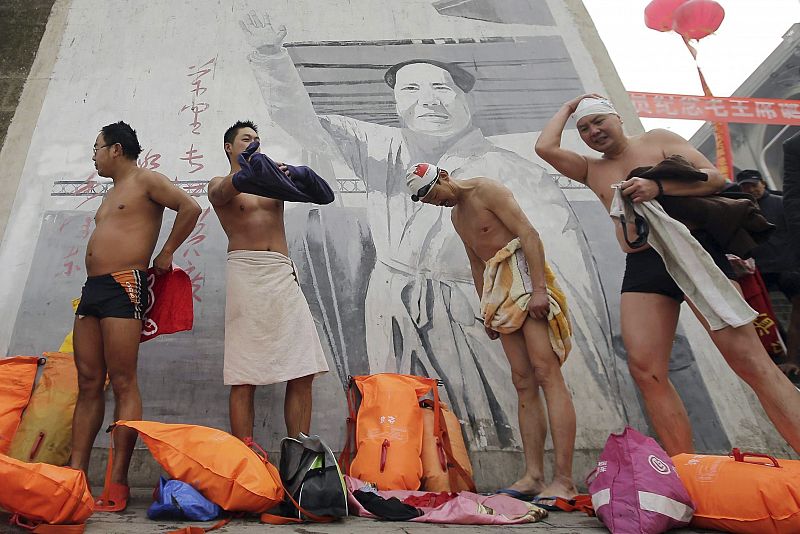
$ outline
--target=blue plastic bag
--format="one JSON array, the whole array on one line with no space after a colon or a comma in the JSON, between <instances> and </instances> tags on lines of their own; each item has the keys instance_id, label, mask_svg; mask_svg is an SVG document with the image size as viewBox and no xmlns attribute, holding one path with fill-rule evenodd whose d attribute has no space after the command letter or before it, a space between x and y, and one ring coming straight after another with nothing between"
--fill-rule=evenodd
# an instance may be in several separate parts
<instances>
[{"instance_id":1,"label":"blue plastic bag","mask_svg":"<svg viewBox=\"0 0 800 534\"><path fill-rule=\"evenodd\" d=\"M154 495L155 500L146 512L149 519L183 519L197 521L208 521L217 518L221 512L221 507L207 499L190 485L178 480L167 480L162 476L159 481L159 485Z\"/></svg>"}]
</instances>

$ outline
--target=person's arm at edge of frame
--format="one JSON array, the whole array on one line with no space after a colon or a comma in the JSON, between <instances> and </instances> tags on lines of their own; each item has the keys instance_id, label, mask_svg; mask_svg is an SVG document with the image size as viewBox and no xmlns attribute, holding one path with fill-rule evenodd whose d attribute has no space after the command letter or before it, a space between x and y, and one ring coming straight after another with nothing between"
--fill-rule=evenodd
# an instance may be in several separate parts
<instances>
[{"instance_id":1,"label":"person's arm at edge of frame","mask_svg":"<svg viewBox=\"0 0 800 534\"><path fill-rule=\"evenodd\" d=\"M151 172L148 187L148 196L154 202L160 205L176 211L176 217L169 235L161 250L153 260L153 265L158 275L171 270L173 255L175 251L189 236L193 230L202 211L198 203L184 191L175 185L163 174Z\"/></svg>"},{"instance_id":2,"label":"person's arm at edge of frame","mask_svg":"<svg viewBox=\"0 0 800 534\"><path fill-rule=\"evenodd\" d=\"M563 131L570 117L574 112L579 102L587 97L598 97L594 94L585 94L565 102L552 118L548 122L540 133L535 145L535 152L564 176L581 183L585 184L588 176L588 161L586 157L573 151L561 148L561 140Z\"/></svg>"},{"instance_id":3,"label":"person's arm at edge of frame","mask_svg":"<svg viewBox=\"0 0 800 534\"><path fill-rule=\"evenodd\" d=\"M491 184L492 190L487 192L483 197L488 207L512 233L520 239L521 247L528 265L533 289L528 309L531 316L536 319L547 319L550 305L545 272L545 254L543 244L538 233L520 207L510 190L499 184Z\"/></svg>"},{"instance_id":4,"label":"person's arm at edge of frame","mask_svg":"<svg viewBox=\"0 0 800 534\"><path fill-rule=\"evenodd\" d=\"M783 142L783 198L784 212L786 217L788 230L793 237L796 257L796 268L800 270L800 131Z\"/></svg>"}]
</instances>

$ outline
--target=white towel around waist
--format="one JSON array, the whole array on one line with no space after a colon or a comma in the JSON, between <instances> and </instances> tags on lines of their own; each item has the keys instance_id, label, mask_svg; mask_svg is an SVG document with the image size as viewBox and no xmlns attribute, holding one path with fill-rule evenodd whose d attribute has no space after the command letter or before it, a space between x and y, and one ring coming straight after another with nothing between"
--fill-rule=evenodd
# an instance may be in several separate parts
<instances>
[{"instance_id":1,"label":"white towel around waist","mask_svg":"<svg viewBox=\"0 0 800 534\"><path fill-rule=\"evenodd\" d=\"M224 362L224 385L267 385L328 371L328 366L308 304L300 288L293 262L286 256L277 252L240 250L229 252L227 257Z\"/></svg>"}]
</instances>

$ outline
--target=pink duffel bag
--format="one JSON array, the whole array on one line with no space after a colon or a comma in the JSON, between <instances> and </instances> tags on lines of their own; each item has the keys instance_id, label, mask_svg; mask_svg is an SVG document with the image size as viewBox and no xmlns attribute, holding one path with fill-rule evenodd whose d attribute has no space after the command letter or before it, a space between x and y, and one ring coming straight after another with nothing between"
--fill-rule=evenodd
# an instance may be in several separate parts
<instances>
[{"instance_id":1,"label":"pink duffel bag","mask_svg":"<svg viewBox=\"0 0 800 534\"><path fill-rule=\"evenodd\" d=\"M596 515L613 534L659 534L671 529L685 526L690 522L695 508L689 495L679 478L670 458L654 439L644 436L628 426L621 434L610 434L595 470L589 476L587 483Z\"/></svg>"}]
</instances>

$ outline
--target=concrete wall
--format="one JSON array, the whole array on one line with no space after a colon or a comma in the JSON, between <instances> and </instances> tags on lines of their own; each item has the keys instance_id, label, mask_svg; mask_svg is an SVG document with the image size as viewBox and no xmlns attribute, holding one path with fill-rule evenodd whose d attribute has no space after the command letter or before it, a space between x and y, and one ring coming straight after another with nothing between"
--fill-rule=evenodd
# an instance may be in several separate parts
<instances>
[{"instance_id":1,"label":"concrete wall","mask_svg":"<svg viewBox=\"0 0 800 534\"><path fill-rule=\"evenodd\" d=\"M648 428L626 367L619 331L619 287L624 264L607 215L589 190L558 178L532 151L540 127L565 99L586 92L604 92L618 102L628 126L639 124L582 5L577 0L449 1L412 0L377 3L369 0L276 1L262 14L260 4L176 1L76 0L56 4L65 24L57 39L44 43L39 56L56 58L30 137L31 150L17 150L10 159L23 167L18 177L4 178L7 189L17 191L0 250L0 353L33 354L55 349L71 326L70 300L79 294L84 278L83 257L94 213L108 184L93 173L90 147L100 126L122 118L137 128L144 151L139 164L158 170L192 193L206 210L192 237L174 256L195 283L195 330L143 344L139 367L146 419L227 427L227 391L221 381L224 303L225 237L204 195L207 180L228 170L222 147L222 132L238 118L257 121L266 152L278 160L314 166L337 186L337 202L322 208L288 205L286 219L291 251L332 370L316 382L313 429L337 449L342 442L346 406L343 388L349 375L386 371L425 374L443 379L443 395L461 420L481 487L508 484L522 466L515 397L501 344L488 341L478 320L477 300L463 249L443 209L411 204L404 192L402 172L413 160L432 159L457 177L492 176L508 184L541 234L550 260L567 294L575 332L575 347L563 369L578 408L577 479L592 465L608 434L629 425ZM749 393L725 365L693 317L684 312L675 346L671 374L690 411L699 449L721 451L737 446L787 453ZM393 91L382 80L387 66L416 57L455 63L476 77L475 87L462 98L472 128L456 135L436 132L423 143L414 121L400 121ZM257 395L257 439L274 451L282 434L282 387L263 387ZM564 143L583 151L572 124ZM269 50L283 24L287 32L281 49ZM151 484L151 472L141 467L134 482ZM173 220L168 214L162 240Z\"/></svg>"}]
</instances>

